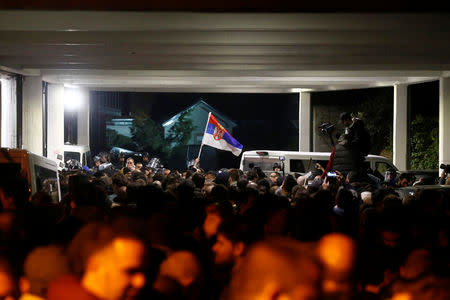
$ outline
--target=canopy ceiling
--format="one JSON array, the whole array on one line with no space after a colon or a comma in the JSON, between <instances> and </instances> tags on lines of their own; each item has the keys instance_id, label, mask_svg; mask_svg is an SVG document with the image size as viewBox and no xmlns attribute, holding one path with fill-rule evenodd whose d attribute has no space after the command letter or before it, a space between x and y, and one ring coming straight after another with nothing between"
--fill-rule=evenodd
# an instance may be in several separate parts
<instances>
[{"instance_id":1,"label":"canopy ceiling","mask_svg":"<svg viewBox=\"0 0 450 300\"><path fill-rule=\"evenodd\" d=\"M333 13L218 13L88 11L43 11L5 10L0 12L0 68L7 71L29 75L41 75L45 81L85 87L97 90L122 90L172 92L253 92L270 93L351 89L394 85L398 83L412 83L434 80L442 76L450 76L450 14Z\"/></svg>"}]
</instances>

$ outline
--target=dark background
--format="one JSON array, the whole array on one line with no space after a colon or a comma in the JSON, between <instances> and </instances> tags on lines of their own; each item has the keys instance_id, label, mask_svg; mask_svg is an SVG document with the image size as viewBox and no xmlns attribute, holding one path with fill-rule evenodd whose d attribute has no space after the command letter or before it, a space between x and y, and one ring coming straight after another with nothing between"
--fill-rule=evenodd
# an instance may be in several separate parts
<instances>
[{"instance_id":1,"label":"dark background","mask_svg":"<svg viewBox=\"0 0 450 300\"><path fill-rule=\"evenodd\" d=\"M298 94L233 94L211 93L155 93L121 92L91 92L91 148L94 154L106 149L105 130L105 119L95 104L99 99L112 98L118 99L123 116L132 115L138 111L144 111L159 125L174 115L200 100L204 101L238 124L232 134L244 147L243 151L261 149L298 151ZM376 88L312 93L311 97L313 120L312 129L315 140L312 150L317 151L330 151L331 147L327 137L318 137L317 122L337 122L338 116L341 111L355 112L364 110L363 100L373 106L380 105L377 117L392 123L392 119L393 87ZM418 114L434 117L438 118L439 100L439 81L409 85L409 122ZM217 150L220 167L237 167L240 160L229 153ZM382 111L381 102L387 103L389 109Z\"/></svg>"}]
</instances>

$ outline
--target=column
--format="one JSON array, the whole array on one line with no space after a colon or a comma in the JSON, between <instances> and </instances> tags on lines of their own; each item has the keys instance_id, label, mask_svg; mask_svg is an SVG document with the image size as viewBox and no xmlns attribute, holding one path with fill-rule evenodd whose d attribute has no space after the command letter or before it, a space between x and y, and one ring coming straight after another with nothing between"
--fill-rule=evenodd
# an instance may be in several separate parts
<instances>
[{"instance_id":1,"label":"column","mask_svg":"<svg viewBox=\"0 0 450 300\"><path fill-rule=\"evenodd\" d=\"M299 95L299 151L310 151L310 145L311 123L311 106L310 93L304 92L300 92Z\"/></svg>"},{"instance_id":2,"label":"column","mask_svg":"<svg viewBox=\"0 0 450 300\"><path fill-rule=\"evenodd\" d=\"M56 161L59 154L63 156L64 154L63 148L64 146L64 86L61 84L48 84L48 121L47 126L48 130L47 147L47 157Z\"/></svg>"},{"instance_id":3,"label":"column","mask_svg":"<svg viewBox=\"0 0 450 300\"><path fill-rule=\"evenodd\" d=\"M17 146L39 155L43 155L43 135L42 120L43 116L42 97L42 78L39 76L28 76L24 78L23 85L23 111L22 115L23 117L22 138L23 144Z\"/></svg>"},{"instance_id":4,"label":"column","mask_svg":"<svg viewBox=\"0 0 450 300\"><path fill-rule=\"evenodd\" d=\"M77 130L78 140L77 144L82 145L89 145L89 112L90 114L89 105L89 91L86 89L80 89L80 105L77 117L78 121L78 128Z\"/></svg>"},{"instance_id":5,"label":"column","mask_svg":"<svg viewBox=\"0 0 450 300\"><path fill-rule=\"evenodd\" d=\"M450 164L450 77L444 77L440 79L439 102L439 164Z\"/></svg>"},{"instance_id":6,"label":"column","mask_svg":"<svg viewBox=\"0 0 450 300\"><path fill-rule=\"evenodd\" d=\"M16 148L17 146L17 102L16 79L12 76L4 75L0 74L1 106L1 118L0 116L1 124L1 142L0 140L1 147Z\"/></svg>"},{"instance_id":7,"label":"column","mask_svg":"<svg viewBox=\"0 0 450 300\"><path fill-rule=\"evenodd\" d=\"M408 109L407 84L395 84L394 87L394 107L393 130L393 164L400 170L407 170L407 160L408 122Z\"/></svg>"}]
</instances>

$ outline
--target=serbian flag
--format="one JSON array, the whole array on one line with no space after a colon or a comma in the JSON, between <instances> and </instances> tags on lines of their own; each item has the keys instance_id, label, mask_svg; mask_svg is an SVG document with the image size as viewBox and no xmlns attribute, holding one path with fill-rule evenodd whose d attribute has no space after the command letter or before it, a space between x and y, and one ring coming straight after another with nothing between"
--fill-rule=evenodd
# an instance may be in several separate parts
<instances>
[{"instance_id":1,"label":"serbian flag","mask_svg":"<svg viewBox=\"0 0 450 300\"><path fill-rule=\"evenodd\" d=\"M204 135L202 141L202 145L208 145L215 148L227 151L231 151L234 155L239 156L243 148L243 146L235 139L231 136L223 126L221 126L214 116L210 112L209 114L208 121L206 127Z\"/></svg>"}]
</instances>

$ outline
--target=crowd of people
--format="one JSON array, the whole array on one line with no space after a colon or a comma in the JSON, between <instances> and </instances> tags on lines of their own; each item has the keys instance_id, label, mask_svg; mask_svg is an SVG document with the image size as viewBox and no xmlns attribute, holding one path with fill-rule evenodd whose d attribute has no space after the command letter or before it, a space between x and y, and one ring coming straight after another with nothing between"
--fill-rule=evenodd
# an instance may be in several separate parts
<instances>
[{"instance_id":1,"label":"crowd of people","mask_svg":"<svg viewBox=\"0 0 450 300\"><path fill-rule=\"evenodd\" d=\"M401 197L395 190L392 183L379 183L353 169L346 174L334 169L311 175L284 175L278 168L267 174L257 167L245 172L235 168L205 172L197 165L183 171L150 168L147 161L137 163L131 158L122 158L118 166L100 169L101 164L109 164L106 156L94 168L74 170L61 174L62 201L54 204L48 195L38 192L31 197L26 179L4 175L0 181L0 299L41 300L197 299L202 300L343 299L450 300L450 194L444 190L428 189ZM394 180L398 186L411 184L403 175Z\"/></svg>"}]
</instances>

